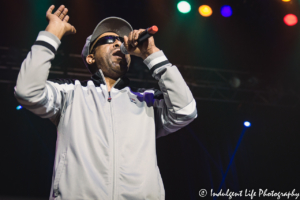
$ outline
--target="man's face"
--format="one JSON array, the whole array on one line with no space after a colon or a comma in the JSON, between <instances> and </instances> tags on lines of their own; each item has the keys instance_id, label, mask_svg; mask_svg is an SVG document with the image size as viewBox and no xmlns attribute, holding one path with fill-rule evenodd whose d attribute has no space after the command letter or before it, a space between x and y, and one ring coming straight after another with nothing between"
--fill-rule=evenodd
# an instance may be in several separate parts
<instances>
[{"instance_id":1,"label":"man's face","mask_svg":"<svg viewBox=\"0 0 300 200\"><path fill-rule=\"evenodd\" d=\"M94 47L94 56L97 67L101 69L104 75L115 80L124 75L125 75L129 68L130 60L130 55L125 55L121 53L120 48L121 44L122 44L120 40L115 40L115 42L110 44L103 44L99 45L96 47ZM114 36L119 36L115 33L111 32L107 32L99 36L101 38L105 36L111 35Z\"/></svg>"}]
</instances>

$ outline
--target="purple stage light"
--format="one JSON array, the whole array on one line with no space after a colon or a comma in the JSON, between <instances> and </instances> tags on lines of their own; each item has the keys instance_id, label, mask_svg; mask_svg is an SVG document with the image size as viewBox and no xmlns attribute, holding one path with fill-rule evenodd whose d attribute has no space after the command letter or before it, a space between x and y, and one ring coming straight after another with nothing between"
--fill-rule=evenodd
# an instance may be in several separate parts
<instances>
[{"instance_id":1,"label":"purple stage light","mask_svg":"<svg viewBox=\"0 0 300 200\"><path fill-rule=\"evenodd\" d=\"M230 6L228 5L224 5L223 7L222 5L221 12L222 16L226 17L230 17L232 14L232 10Z\"/></svg>"}]
</instances>

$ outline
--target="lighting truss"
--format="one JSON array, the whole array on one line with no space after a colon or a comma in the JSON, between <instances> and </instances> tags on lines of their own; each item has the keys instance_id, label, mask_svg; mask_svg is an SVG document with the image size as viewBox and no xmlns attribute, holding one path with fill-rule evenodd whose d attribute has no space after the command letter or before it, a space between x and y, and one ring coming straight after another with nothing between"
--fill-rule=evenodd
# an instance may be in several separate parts
<instances>
[{"instance_id":1,"label":"lighting truss","mask_svg":"<svg viewBox=\"0 0 300 200\"><path fill-rule=\"evenodd\" d=\"M290 107L294 107L298 105L300 101L300 94L293 89L292 88L284 89L280 86L275 87L258 84L264 81L255 77L259 77L258 76L249 72L223 69L215 69L196 66L176 65L190 88L196 100L201 101L212 101L219 102L253 104L269 106ZM49 78L69 78L83 80L89 79L91 75L85 67L82 61L81 55L77 54L66 54L60 51L58 51L50 69ZM0 47L0 83L5 84L15 85L20 68L22 62L26 56L29 50L27 49L20 49L5 47ZM151 87L158 88L157 82L151 75L146 67L141 67L142 61L135 58L133 58L134 62L131 66L127 76L131 81L132 85L136 87ZM237 80L239 84L233 85L229 81L233 79Z\"/></svg>"}]
</instances>

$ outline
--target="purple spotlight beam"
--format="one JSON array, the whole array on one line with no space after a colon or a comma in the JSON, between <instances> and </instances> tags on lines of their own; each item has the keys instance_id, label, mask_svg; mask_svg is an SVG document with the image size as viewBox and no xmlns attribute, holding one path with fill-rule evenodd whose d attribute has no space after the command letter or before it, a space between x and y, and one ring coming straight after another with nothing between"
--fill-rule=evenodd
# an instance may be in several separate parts
<instances>
[{"instance_id":1,"label":"purple spotlight beam","mask_svg":"<svg viewBox=\"0 0 300 200\"><path fill-rule=\"evenodd\" d=\"M225 5L221 7L221 13L223 17L230 17L232 14L232 9L229 5Z\"/></svg>"}]
</instances>

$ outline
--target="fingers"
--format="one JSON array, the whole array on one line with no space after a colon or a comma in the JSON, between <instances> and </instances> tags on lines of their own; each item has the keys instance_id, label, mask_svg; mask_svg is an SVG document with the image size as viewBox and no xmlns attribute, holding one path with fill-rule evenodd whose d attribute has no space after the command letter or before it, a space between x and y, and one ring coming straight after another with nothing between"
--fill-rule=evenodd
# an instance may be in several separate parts
<instances>
[{"instance_id":1,"label":"fingers","mask_svg":"<svg viewBox=\"0 0 300 200\"><path fill-rule=\"evenodd\" d=\"M129 38L126 36L124 36L124 45L126 48L127 49L128 49L129 43Z\"/></svg>"},{"instance_id":2,"label":"fingers","mask_svg":"<svg viewBox=\"0 0 300 200\"><path fill-rule=\"evenodd\" d=\"M128 36L128 45L129 45L133 46L132 41L133 41L132 37L133 39L133 32L130 32Z\"/></svg>"},{"instance_id":3,"label":"fingers","mask_svg":"<svg viewBox=\"0 0 300 200\"><path fill-rule=\"evenodd\" d=\"M145 31L145 29L139 29L139 30L135 32L134 39L136 42L134 44L136 47L138 44L138 42L137 41L139 37L139 35Z\"/></svg>"},{"instance_id":4,"label":"fingers","mask_svg":"<svg viewBox=\"0 0 300 200\"><path fill-rule=\"evenodd\" d=\"M70 17L68 16L70 15L66 15L63 20L64 22L68 22Z\"/></svg>"},{"instance_id":5,"label":"fingers","mask_svg":"<svg viewBox=\"0 0 300 200\"><path fill-rule=\"evenodd\" d=\"M77 32L74 26L72 26L72 32L71 30L72 34L75 34Z\"/></svg>"},{"instance_id":6,"label":"fingers","mask_svg":"<svg viewBox=\"0 0 300 200\"><path fill-rule=\"evenodd\" d=\"M69 24L67 24L67 28L65 34L66 35L75 34L77 32L74 26L73 26Z\"/></svg>"},{"instance_id":7,"label":"fingers","mask_svg":"<svg viewBox=\"0 0 300 200\"><path fill-rule=\"evenodd\" d=\"M66 18L68 11L67 7L66 9L64 5L61 5L54 14L55 15L61 19L63 21L68 22L69 18L69 16L67 17ZM50 17L50 16L52 13L55 7L54 5L51 5L47 11L46 14L47 18Z\"/></svg>"},{"instance_id":8,"label":"fingers","mask_svg":"<svg viewBox=\"0 0 300 200\"><path fill-rule=\"evenodd\" d=\"M46 14L46 16L50 14L52 14L53 11L55 7L54 5L51 5L47 11Z\"/></svg>"},{"instance_id":9,"label":"fingers","mask_svg":"<svg viewBox=\"0 0 300 200\"><path fill-rule=\"evenodd\" d=\"M67 16L66 20L65 18L68 12L68 9L64 7L66 6L62 5L56 10L57 11L53 14L55 15L61 19L63 21L69 22L67 21L69 20ZM47 19L49 18L53 11L55 7L54 5L51 5L47 11L46 14Z\"/></svg>"},{"instance_id":10,"label":"fingers","mask_svg":"<svg viewBox=\"0 0 300 200\"><path fill-rule=\"evenodd\" d=\"M55 15L59 17L62 12L64 11L65 7L64 5L61 5L54 14Z\"/></svg>"},{"instance_id":11,"label":"fingers","mask_svg":"<svg viewBox=\"0 0 300 200\"><path fill-rule=\"evenodd\" d=\"M138 30L134 30L132 33L132 36L130 42L133 47L137 46L138 42L137 41L139 35L139 31Z\"/></svg>"},{"instance_id":12,"label":"fingers","mask_svg":"<svg viewBox=\"0 0 300 200\"><path fill-rule=\"evenodd\" d=\"M138 44L137 40L138 40L140 34L146 30L144 29L138 29L140 30L135 30L131 32L130 33L128 37L129 43L132 47L136 47Z\"/></svg>"},{"instance_id":13,"label":"fingers","mask_svg":"<svg viewBox=\"0 0 300 200\"><path fill-rule=\"evenodd\" d=\"M68 12L68 9L66 8L64 8L64 9L60 15L59 17L62 21Z\"/></svg>"},{"instance_id":14,"label":"fingers","mask_svg":"<svg viewBox=\"0 0 300 200\"><path fill-rule=\"evenodd\" d=\"M124 45L128 52L130 52L134 50L136 48L131 46L133 45L130 44L129 36L127 37L128 36L124 36Z\"/></svg>"},{"instance_id":15,"label":"fingers","mask_svg":"<svg viewBox=\"0 0 300 200\"><path fill-rule=\"evenodd\" d=\"M139 35L139 31L137 31L135 30L133 34L133 39L132 37L133 41L133 45L136 46L137 46L138 42L137 41Z\"/></svg>"}]
</instances>

